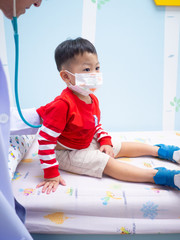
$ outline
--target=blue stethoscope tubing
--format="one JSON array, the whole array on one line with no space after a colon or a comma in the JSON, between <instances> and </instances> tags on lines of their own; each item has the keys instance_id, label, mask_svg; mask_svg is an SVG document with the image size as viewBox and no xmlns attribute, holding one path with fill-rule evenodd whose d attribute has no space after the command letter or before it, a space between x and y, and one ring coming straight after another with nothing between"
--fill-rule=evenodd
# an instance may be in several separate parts
<instances>
[{"instance_id":1,"label":"blue stethoscope tubing","mask_svg":"<svg viewBox=\"0 0 180 240\"><path fill-rule=\"evenodd\" d=\"M15 49L15 69L14 82L15 98L17 109L20 116L24 123L33 128L39 128L43 125L33 125L28 122L27 122L22 113L20 106L18 92L18 75L19 59L19 39L18 30L17 17L13 17L12 22L13 27L14 31L14 35Z\"/></svg>"}]
</instances>

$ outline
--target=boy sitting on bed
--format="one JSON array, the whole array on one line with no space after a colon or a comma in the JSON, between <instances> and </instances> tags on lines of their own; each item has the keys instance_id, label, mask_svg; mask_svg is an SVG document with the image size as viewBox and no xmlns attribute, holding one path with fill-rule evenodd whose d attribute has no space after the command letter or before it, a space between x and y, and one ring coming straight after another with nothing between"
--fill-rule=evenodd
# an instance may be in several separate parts
<instances>
[{"instance_id":1,"label":"boy sitting on bed","mask_svg":"<svg viewBox=\"0 0 180 240\"><path fill-rule=\"evenodd\" d=\"M164 168L150 169L142 169L116 160L116 158L123 157L134 157L147 155L167 159L174 162L180 163L180 148L173 146L168 146L161 144L157 146L153 146L145 144L132 142L122 142L112 139L110 135L103 129L100 123L100 112L98 100L92 92L102 84L102 76L100 72L100 65L95 47L88 41L88 40L81 38L64 41L55 49L55 59L57 67L61 77L68 87L51 102L46 105L39 108L37 112L43 120L43 124L40 129L38 139L39 145L39 149L38 153L42 168L44 171L44 181L37 185L37 187L42 187L42 192L50 193L55 192L59 184L66 185L59 172L60 169L79 174L102 178L103 174L119 180L134 182L146 182L169 186L180 190L180 171L168 170Z\"/></svg>"}]
</instances>

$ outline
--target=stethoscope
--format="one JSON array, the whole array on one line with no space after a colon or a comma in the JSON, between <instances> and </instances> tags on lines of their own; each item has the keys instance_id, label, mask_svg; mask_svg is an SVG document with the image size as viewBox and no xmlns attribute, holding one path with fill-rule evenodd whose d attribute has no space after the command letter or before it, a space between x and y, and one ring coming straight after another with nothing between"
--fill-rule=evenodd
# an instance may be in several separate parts
<instances>
[{"instance_id":1,"label":"stethoscope","mask_svg":"<svg viewBox=\"0 0 180 240\"><path fill-rule=\"evenodd\" d=\"M18 112L20 116L24 123L33 128L39 128L43 125L33 125L28 122L27 122L22 113L20 106L18 92L18 76L19 58L19 41L18 26L16 12L16 0L13 0L13 16L12 23L14 31L14 35L15 49L15 68L14 83L15 99Z\"/></svg>"}]
</instances>

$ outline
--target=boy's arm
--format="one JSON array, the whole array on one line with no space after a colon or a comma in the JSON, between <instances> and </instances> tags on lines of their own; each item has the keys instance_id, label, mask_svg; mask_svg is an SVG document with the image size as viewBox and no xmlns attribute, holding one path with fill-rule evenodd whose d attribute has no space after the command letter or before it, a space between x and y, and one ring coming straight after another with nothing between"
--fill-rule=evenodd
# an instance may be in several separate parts
<instances>
[{"instance_id":1,"label":"boy's arm","mask_svg":"<svg viewBox=\"0 0 180 240\"><path fill-rule=\"evenodd\" d=\"M100 144L100 149L98 149L102 152L104 152L112 157L114 157L113 146L111 140L111 136L105 131L103 129L101 124L98 124L96 128L96 131L95 136L97 139L97 140Z\"/></svg>"},{"instance_id":2,"label":"boy's arm","mask_svg":"<svg viewBox=\"0 0 180 240\"><path fill-rule=\"evenodd\" d=\"M58 168L59 165L56 159L55 150L54 150L57 143L57 139L61 133L56 129L52 129L52 127L44 124L41 126L38 137L39 147L38 154L41 164L41 168L43 169L44 173L44 181L37 185L37 187L41 187L43 186L42 192L46 192L47 189L47 193L48 195L51 191L55 192L60 182L63 185L65 185L65 181L61 178Z\"/></svg>"},{"instance_id":3,"label":"boy's arm","mask_svg":"<svg viewBox=\"0 0 180 240\"><path fill-rule=\"evenodd\" d=\"M55 151L55 147L57 144L57 140L60 135L64 129L66 125L68 109L68 104L60 99L56 101L55 100L48 104L39 108L36 110L39 115L43 120L43 124L39 132L38 139L39 145L39 149L38 153L40 162L41 162L41 166L44 172L44 181L40 183L37 187L39 187L43 186L43 191L44 193L47 189L47 193L50 193L51 191L55 191L59 183L63 185L65 185L64 181L61 177L58 169L58 165L59 165L56 159Z\"/></svg>"},{"instance_id":4,"label":"boy's arm","mask_svg":"<svg viewBox=\"0 0 180 240\"><path fill-rule=\"evenodd\" d=\"M52 130L52 127L48 126L43 124L41 128L40 129L38 137L39 148L38 153L39 159L41 163L41 168L43 169L44 173L44 178L52 178L56 177L60 175L58 168L58 164L59 165L56 159L55 150L54 150L57 143L57 139L60 135L61 133L56 130L57 131Z\"/></svg>"}]
</instances>

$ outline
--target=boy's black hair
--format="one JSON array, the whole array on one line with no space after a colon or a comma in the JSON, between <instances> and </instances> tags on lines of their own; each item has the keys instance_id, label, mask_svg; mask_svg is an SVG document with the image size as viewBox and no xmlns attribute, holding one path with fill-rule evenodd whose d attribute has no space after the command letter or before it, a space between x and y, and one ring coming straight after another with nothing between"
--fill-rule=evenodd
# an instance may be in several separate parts
<instances>
[{"instance_id":1,"label":"boy's black hair","mask_svg":"<svg viewBox=\"0 0 180 240\"><path fill-rule=\"evenodd\" d=\"M96 50L93 44L89 41L80 37L77 38L73 40L74 39L71 39L67 40L58 45L56 49L55 50L55 59L58 71L61 71L62 65L68 61L69 60L75 57L75 55L82 54L85 52L94 53L92 54L97 54Z\"/></svg>"}]
</instances>

